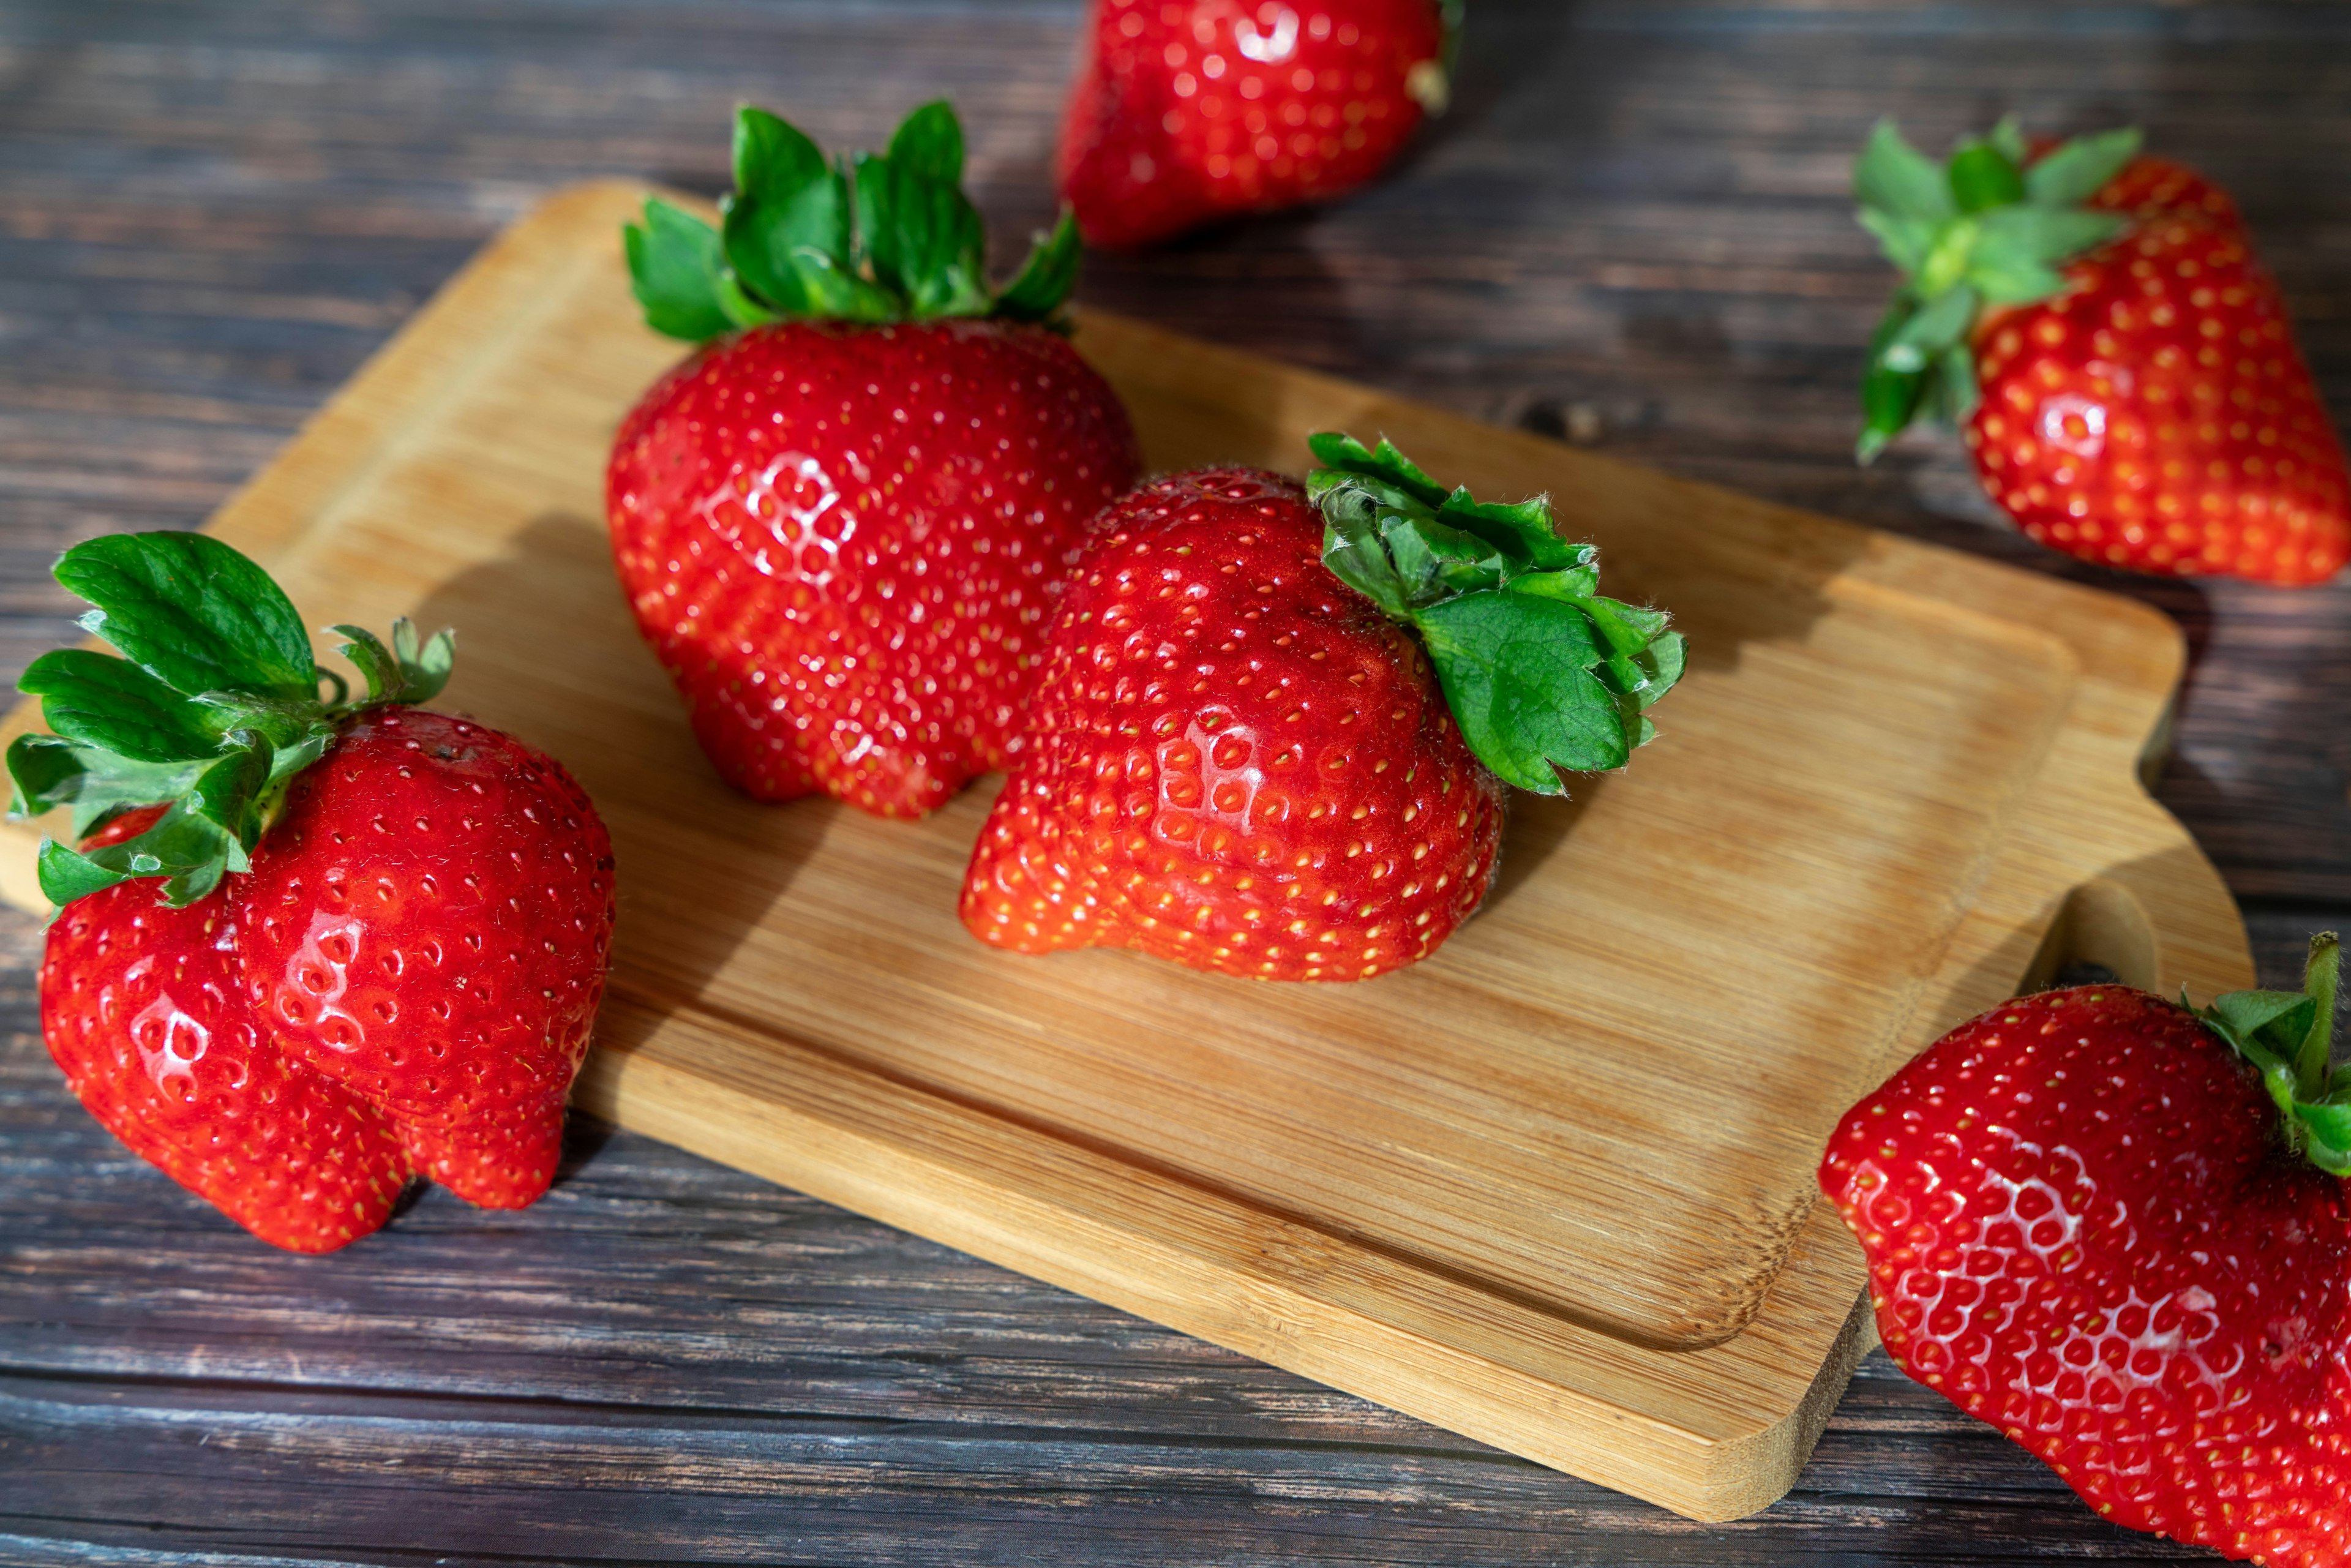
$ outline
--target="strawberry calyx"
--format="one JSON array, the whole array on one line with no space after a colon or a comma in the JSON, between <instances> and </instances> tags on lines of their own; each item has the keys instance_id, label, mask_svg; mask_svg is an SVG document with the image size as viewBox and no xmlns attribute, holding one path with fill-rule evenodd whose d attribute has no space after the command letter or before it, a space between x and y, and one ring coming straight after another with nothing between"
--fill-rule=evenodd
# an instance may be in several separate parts
<instances>
[{"instance_id":1,"label":"strawberry calyx","mask_svg":"<svg viewBox=\"0 0 2351 1568\"><path fill-rule=\"evenodd\" d=\"M2254 1066L2281 1113L2282 1134L2291 1148L2322 1169L2337 1176L2351 1176L2351 1065L2334 1067L2331 1061L2333 1024L2339 989L2341 956L2338 935L2328 931L2312 937L2303 989L2296 991L2249 990L2219 995L2210 1008L2189 1009Z\"/></svg>"},{"instance_id":2,"label":"strawberry calyx","mask_svg":"<svg viewBox=\"0 0 2351 1568\"><path fill-rule=\"evenodd\" d=\"M745 104L737 110L733 140L734 193L722 200L718 227L657 197L646 200L643 223L624 225L624 247L635 294L654 330L696 343L741 329L787 319L880 324L976 316L1051 323L1074 286L1081 248L1075 220L1066 206L1051 234L1040 235L1020 272L1002 288L991 288L985 275L985 225L961 187L966 146L955 110L943 99L916 108L896 130L887 152L829 159L810 137L769 111Z\"/></svg>"},{"instance_id":3,"label":"strawberry calyx","mask_svg":"<svg viewBox=\"0 0 2351 1568\"><path fill-rule=\"evenodd\" d=\"M1513 504L1479 502L1462 486L1447 491L1384 439L1373 449L1343 433L1321 433L1308 442L1322 466L1308 477L1308 492L1326 520L1322 559L1335 575L1419 635L1466 743L1504 781L1539 794L1562 794L1565 772L1614 770L1656 733L1646 712L1680 679L1686 646L1665 612L1600 595L1596 549L1561 538L1546 496Z\"/></svg>"},{"instance_id":4,"label":"strawberry calyx","mask_svg":"<svg viewBox=\"0 0 2351 1568\"><path fill-rule=\"evenodd\" d=\"M344 721L372 707L428 701L445 685L454 658L451 631L423 641L405 617L394 622L390 644L357 626L327 627L367 685L356 698L342 676L316 667L308 632L292 603L266 572L231 547L202 534L162 532L107 536L73 547L52 569L58 582L94 607L78 623L121 652L122 658L89 649L56 650L32 662L18 689L39 699L51 733L21 735L6 750L14 819L69 806L77 843L126 811L161 805L167 809L142 831L83 853L45 838L37 865L42 891L58 906L125 880L162 878L162 903L182 908L213 892L227 872L243 872L295 776L321 758Z\"/></svg>"},{"instance_id":5,"label":"strawberry calyx","mask_svg":"<svg viewBox=\"0 0 2351 1568\"><path fill-rule=\"evenodd\" d=\"M2077 137L2036 156L2014 120L2003 119L1986 138L1961 142L1940 167L1910 145L1890 120L1878 121L1854 169L1859 218L1905 278L1872 338L1863 391L1865 425L1855 445L1858 461L1868 464L1895 435L1921 415L1957 423L1973 412L1979 398L1970 340L1986 307L2019 306L2053 297L2067 287L2058 267L2120 234L2129 219L2084 204L2137 156L2142 138L2135 127Z\"/></svg>"}]
</instances>

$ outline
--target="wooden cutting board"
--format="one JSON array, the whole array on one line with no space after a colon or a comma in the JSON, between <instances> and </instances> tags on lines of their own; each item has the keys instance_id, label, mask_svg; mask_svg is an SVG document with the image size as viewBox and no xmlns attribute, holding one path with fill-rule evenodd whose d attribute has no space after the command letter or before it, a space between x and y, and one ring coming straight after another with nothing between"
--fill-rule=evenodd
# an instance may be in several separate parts
<instances>
[{"instance_id":1,"label":"wooden cutting board","mask_svg":"<svg viewBox=\"0 0 2351 1568\"><path fill-rule=\"evenodd\" d=\"M613 582L600 515L604 452L622 411L681 350L642 327L627 292L617 233L642 191L607 183L560 193L499 239L386 348L211 526L271 568L310 617L381 625L398 612L459 628L459 672L444 700L559 755L588 786L614 832L622 910L611 992L578 1103L602 1116L1700 1519L1764 1507L1790 1486L1869 1335L1860 1255L1813 1192L1815 1158L1838 1113L1941 1030L2075 956L2104 961L2132 983L2206 993L2252 983L2243 928L2217 874L2137 778L2183 666L2178 632L2136 603L1622 465L1107 316L1085 316L1078 343L1129 402L1155 468L1232 458L1299 471L1311 429L1389 434L1434 473L1499 498L1550 490L1568 534L1602 545L1612 591L1670 607L1691 639L1692 668L1633 768L1555 801L1518 797L1489 905L1427 963L1364 985L1270 986L1207 977L1125 953L1019 957L982 949L957 925L955 890L994 781L922 824L885 823L818 800L762 807L730 793L704 762ZM38 905L22 826L0 859L9 896Z\"/></svg>"}]
</instances>

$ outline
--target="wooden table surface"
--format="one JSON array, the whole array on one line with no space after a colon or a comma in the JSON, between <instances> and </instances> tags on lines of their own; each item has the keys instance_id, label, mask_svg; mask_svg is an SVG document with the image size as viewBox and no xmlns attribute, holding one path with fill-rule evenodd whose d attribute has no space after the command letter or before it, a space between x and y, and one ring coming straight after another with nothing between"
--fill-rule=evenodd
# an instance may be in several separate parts
<instances>
[{"instance_id":1,"label":"wooden table surface","mask_svg":"<svg viewBox=\"0 0 2351 1568\"><path fill-rule=\"evenodd\" d=\"M652 1143L577 1121L563 1177L536 1208L492 1217L431 1190L383 1236L325 1260L268 1250L117 1146L68 1097L37 1038L35 924L0 916L0 1563L551 1563L1582 1564L2146 1563L2206 1556L2102 1524L2043 1468L1872 1356L1793 1494L1756 1519L1702 1527ZM2307 931L2351 919L2351 580L2304 592L2124 579L2036 551L1991 515L1949 438L1916 434L1866 472L1848 461L1860 352L1888 278L1848 213L1847 161L1873 118L1892 111L1930 146L2010 109L2053 131L2127 121L2236 190L2339 419L2351 399L2351 10L2314 6L1689 5L1474 0L1456 107L1383 186L1333 209L1227 229L1147 256L1093 259L1083 299L1697 476L2136 594L2179 620L2196 655L2160 796L2195 831L2242 901L2269 982L2290 977ZM1051 212L1045 170L1078 0L5 0L0 6L0 674L70 634L69 606L45 570L67 543L105 530L196 525L490 234L558 183L611 172L716 192L734 101L762 100L834 143L877 144L906 106L949 92L972 132L976 192L1008 248Z\"/></svg>"}]
</instances>

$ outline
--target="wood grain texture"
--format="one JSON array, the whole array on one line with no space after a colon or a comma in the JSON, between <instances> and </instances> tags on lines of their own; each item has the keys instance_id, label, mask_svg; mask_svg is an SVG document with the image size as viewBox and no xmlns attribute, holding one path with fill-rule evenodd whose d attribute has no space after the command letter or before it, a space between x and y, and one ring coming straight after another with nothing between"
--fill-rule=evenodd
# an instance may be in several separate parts
<instances>
[{"instance_id":1,"label":"wood grain texture","mask_svg":"<svg viewBox=\"0 0 2351 1568\"><path fill-rule=\"evenodd\" d=\"M561 1228L504 1228L378 1283L392 1300L266 1258L88 1126L23 1033L8 1055L0 1294L12 1372L70 1364L137 1406L152 1377L179 1389L180 1426L235 1425L289 1390L319 1396L377 1485L411 1500L340 1528L349 1472L284 1469L264 1497L84 1426L68 1467L90 1481L47 1510L0 1467L5 1561L378 1560L515 1551L572 1506L560 1479L465 1465L465 1433L541 1389L682 1408L763 1405L781 1431L831 1430L865 1469L769 1471L759 1497L648 1483L591 1550L616 1558L840 1561L1554 1562L2171 1561L2187 1554L2097 1525L2043 1472L1872 1359L1795 1495L1738 1528L1698 1528L619 1134L574 1174ZM1930 141L2010 106L2065 130L2130 115L2238 189L2338 411L2351 404L2351 272L2344 267L2342 13L2305 7L1580 8L1480 0L1458 114L1384 189L1326 213L1227 231L1150 257L1094 263L1088 298L1500 421L1597 434L1604 450L2087 580L2115 580L2032 552L1985 518L1952 447L1924 438L1865 474L1845 462L1851 387L1883 277L1844 209L1842 163L1871 116L1890 108ZM11 669L68 632L65 601L40 574L59 544L108 528L195 523L496 226L553 184L603 170L716 189L725 104L745 95L784 105L835 137L874 139L907 102L952 89L980 128L983 202L1011 237L1045 211L1038 183L1074 5L55 5L19 0L0 12L0 626ZM2283 979L2308 926L2351 914L2351 813L2341 715L2351 670L2351 598L2217 586L2126 585L2188 629L2195 662L2162 798L2185 816L2249 907L2266 976ZM1033 1449L1032 1465L825 1424L902 1400ZM372 1389L462 1387L475 1403L367 1420ZM463 1230L476 1218L435 1194L402 1222ZM157 1290L125 1284L122 1257L156 1257ZM632 1330L597 1319L607 1289L625 1294ZM1050 1445L1089 1421L1123 1436ZM21 956L11 1016L32 1027Z\"/></svg>"},{"instance_id":2,"label":"wood grain texture","mask_svg":"<svg viewBox=\"0 0 2351 1568\"><path fill-rule=\"evenodd\" d=\"M2022 984L2063 909L2074 946L2151 989L2212 995L2252 980L2233 904L2182 830L2144 798L2137 767L2180 674L2179 636L2131 602L1661 476L1095 312L1076 340L1131 408L1152 467L1238 461L1296 469L1314 429L1380 431L1482 495L1553 495L1565 529L1602 548L1615 591L1672 607L1695 652L1665 735L1631 771L1515 810L1488 906L1433 959L1373 984L1257 987L1123 953L1020 960L969 942L953 911L989 791L975 789L922 824L881 822L826 802L768 809L721 786L622 609L598 513L609 433L678 350L642 324L611 236L643 202L640 185L606 181L551 195L468 266L210 526L320 616L457 625L468 651L443 701L564 758L611 827L622 897L610 996L580 1103L618 1122L1704 1519L1754 1512L1790 1485L1863 1343L1858 1257L1818 1197L1813 1169L1836 1114L1923 1043ZM8 827L0 883L31 909L36 822ZM40 720L21 704L0 742Z\"/></svg>"}]
</instances>

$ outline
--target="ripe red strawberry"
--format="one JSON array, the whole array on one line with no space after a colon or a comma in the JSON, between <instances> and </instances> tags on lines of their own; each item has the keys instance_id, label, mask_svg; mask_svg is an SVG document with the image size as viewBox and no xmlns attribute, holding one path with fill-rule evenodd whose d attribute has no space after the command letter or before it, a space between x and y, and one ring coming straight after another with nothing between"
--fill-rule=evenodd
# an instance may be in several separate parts
<instances>
[{"instance_id":1,"label":"ripe red strawberry","mask_svg":"<svg viewBox=\"0 0 2351 1568\"><path fill-rule=\"evenodd\" d=\"M276 585L241 555L203 535L155 534L102 538L67 552L57 577L98 608L83 621L129 657L68 649L37 659L24 678L56 734L20 737L6 755L20 814L69 805L86 852L44 841L40 882L63 912L51 929L43 997L45 1033L78 1093L120 1136L270 1241L319 1250L381 1225L412 1166L486 1207L522 1207L552 1177L565 1095L580 1062L607 966L612 907L611 850L591 807L560 767L520 743L466 722L403 706L435 695L450 672L449 633L421 645L408 622L396 622L391 647L355 627L333 627L367 684L363 697L315 666L301 620Z\"/></svg>"},{"instance_id":2,"label":"ripe red strawberry","mask_svg":"<svg viewBox=\"0 0 2351 1568\"><path fill-rule=\"evenodd\" d=\"M2032 538L2087 560L2167 574L2226 573L2283 584L2330 578L2351 556L2351 467L2292 339L2278 290L2254 260L2232 202L2216 187L2179 165L2136 156L2136 131L2083 138L2032 159L2011 125L1959 150L1939 172L1882 124L1857 168L1864 219L1908 277L1874 346L1861 454L1865 461L1922 406L1962 424L1983 485Z\"/></svg>"},{"instance_id":3,"label":"ripe red strawberry","mask_svg":"<svg viewBox=\"0 0 2351 1568\"><path fill-rule=\"evenodd\" d=\"M565 1099L584 1059L603 983L612 915L610 844L584 794L559 764L507 736L439 713L388 707L349 723L322 763L294 779L284 812L231 888L247 996L286 1051L393 1115L415 1168L483 1207L524 1207L548 1187L559 1158Z\"/></svg>"},{"instance_id":4,"label":"ripe red strawberry","mask_svg":"<svg viewBox=\"0 0 2351 1568\"><path fill-rule=\"evenodd\" d=\"M1384 441L1375 454L1345 437L1322 435L1311 490L1262 470L1216 467L1161 478L1116 502L1063 604L1037 695L1025 751L982 831L966 879L960 913L980 940L1025 954L1092 946L1128 946L1203 969L1266 979L1361 979L1425 958L1476 908L1489 884L1507 783L1557 794L1562 768L1614 768L1653 732L1641 711L1679 676L1682 645L1659 614L1597 596L1593 551L1558 539L1545 501L1488 507L1437 486Z\"/></svg>"},{"instance_id":5,"label":"ripe red strawberry","mask_svg":"<svg viewBox=\"0 0 2351 1568\"><path fill-rule=\"evenodd\" d=\"M224 901L214 897L181 909L162 905L138 883L123 883L93 893L64 909L49 931L39 980L45 1037L72 1093L127 1146L262 1239L287 1250L330 1251L383 1225L409 1175L408 1158L382 1113L277 1050L254 1016L239 982L237 931ZM120 817L92 839L89 848L121 841L152 826L160 808Z\"/></svg>"},{"instance_id":6,"label":"ripe red strawberry","mask_svg":"<svg viewBox=\"0 0 2351 1568\"><path fill-rule=\"evenodd\" d=\"M2337 955L2331 935L2315 941L2306 991L2232 993L2202 1015L2125 987L2085 987L2020 998L1990 1010L1942 1039L1848 1115L1829 1144L1820 1179L1868 1254L1873 1301L1887 1352L1907 1371L2036 1454L2108 1519L2283 1568L2341 1568L2351 1562L2351 1072L2327 1070Z\"/></svg>"},{"instance_id":7,"label":"ripe red strawberry","mask_svg":"<svg viewBox=\"0 0 2351 1568\"><path fill-rule=\"evenodd\" d=\"M886 154L832 167L801 133L761 110L743 110L736 135L737 191L720 232L657 200L627 235L637 291L655 329L708 345L655 384L623 423L608 470L608 511L617 567L643 632L681 690L704 747L730 783L762 800L823 792L883 816L921 816L1009 757L1045 626L1092 516L1140 473L1139 448L1118 399L1047 322L1072 286L1079 249L1068 218L1005 290L984 287L980 219L959 191L963 141L951 110L935 103L908 117Z\"/></svg>"},{"instance_id":8,"label":"ripe red strawberry","mask_svg":"<svg viewBox=\"0 0 2351 1568\"><path fill-rule=\"evenodd\" d=\"M1458 0L1099 0L1088 24L1084 58L1066 110L1056 165L1061 186L1088 242L1118 248L1150 245L1214 219L1329 199L1373 179L1395 154L1425 116L1443 111Z\"/></svg>"}]
</instances>

